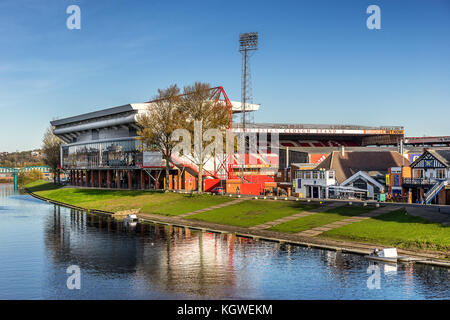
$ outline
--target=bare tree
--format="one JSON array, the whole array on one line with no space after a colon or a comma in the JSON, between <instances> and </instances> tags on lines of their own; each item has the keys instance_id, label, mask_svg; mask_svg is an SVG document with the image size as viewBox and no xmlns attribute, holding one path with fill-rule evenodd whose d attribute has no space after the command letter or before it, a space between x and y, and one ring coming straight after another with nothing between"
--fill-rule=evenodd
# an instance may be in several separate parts
<instances>
[{"instance_id":1,"label":"bare tree","mask_svg":"<svg viewBox=\"0 0 450 320\"><path fill-rule=\"evenodd\" d=\"M158 89L158 94L154 97L154 101L148 107L146 112L138 116L137 123L140 128L137 132L139 141L141 141L147 150L157 151L161 152L162 156L165 161L165 189L169 190L169 174L172 152L177 142L171 139L172 133L177 129L181 127L184 121L184 117L180 109L180 105L181 99L180 94L180 90L175 84L165 89Z\"/></svg>"},{"instance_id":2,"label":"bare tree","mask_svg":"<svg viewBox=\"0 0 450 320\"><path fill-rule=\"evenodd\" d=\"M182 98L183 112L185 119L185 127L190 131L192 139L192 155L193 161L198 167L198 193L203 192L203 173L205 164L213 154L209 152L205 152L209 144L213 143L218 143L223 146L223 141L217 141L218 136L212 136L207 133L212 129L216 129L222 132L230 125L231 120L231 116L228 108L222 104L216 104L211 98L211 89L209 83L196 82L193 86L185 86ZM222 134L220 139L223 139Z\"/></svg>"},{"instance_id":3,"label":"bare tree","mask_svg":"<svg viewBox=\"0 0 450 320\"><path fill-rule=\"evenodd\" d=\"M50 167L50 171L53 173L53 177L54 183L60 182L60 174L61 156L60 158L61 152L61 148L62 140L53 134L54 127L50 126L44 135L43 140L42 153L43 151L43 162Z\"/></svg>"}]
</instances>

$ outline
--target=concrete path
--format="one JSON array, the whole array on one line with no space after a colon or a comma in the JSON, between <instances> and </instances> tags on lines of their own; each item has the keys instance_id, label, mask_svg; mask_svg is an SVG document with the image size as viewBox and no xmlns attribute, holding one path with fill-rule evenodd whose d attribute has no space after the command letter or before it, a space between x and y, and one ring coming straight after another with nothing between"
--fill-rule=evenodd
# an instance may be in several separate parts
<instances>
[{"instance_id":1,"label":"concrete path","mask_svg":"<svg viewBox=\"0 0 450 320\"><path fill-rule=\"evenodd\" d=\"M235 200L227 202L214 206L202 209L200 209L195 211L182 214L176 216L183 218L186 217L200 213L209 211L220 208L225 207L232 205L237 204L245 200L246 199L239 199Z\"/></svg>"},{"instance_id":2,"label":"concrete path","mask_svg":"<svg viewBox=\"0 0 450 320\"><path fill-rule=\"evenodd\" d=\"M347 205L345 204L347 203L342 203L336 202L338 203L331 203L318 208L314 209L310 211L305 211L289 216L284 217L276 220L267 222L263 224L257 225L249 228L252 229L257 230L268 229L274 226L304 217L322 212L338 207Z\"/></svg>"},{"instance_id":3,"label":"concrete path","mask_svg":"<svg viewBox=\"0 0 450 320\"><path fill-rule=\"evenodd\" d=\"M428 207L407 207L406 209L408 213L409 214L415 216L420 217L432 222L437 223L443 224L445 226L450 226L450 213L443 212L445 211L438 207L426 208Z\"/></svg>"},{"instance_id":4,"label":"concrete path","mask_svg":"<svg viewBox=\"0 0 450 320\"><path fill-rule=\"evenodd\" d=\"M400 208L386 207L381 207L381 208L356 216L351 217L341 220L325 225L318 227L310 229L298 233L295 235L309 237L314 237L323 233L324 232L347 225L369 219L380 215L388 212L397 210Z\"/></svg>"}]
</instances>

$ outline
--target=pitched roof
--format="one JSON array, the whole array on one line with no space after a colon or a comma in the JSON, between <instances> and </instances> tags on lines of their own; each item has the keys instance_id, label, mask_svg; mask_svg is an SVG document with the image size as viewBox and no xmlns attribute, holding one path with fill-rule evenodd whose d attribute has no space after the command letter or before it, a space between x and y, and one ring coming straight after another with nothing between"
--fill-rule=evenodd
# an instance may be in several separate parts
<instances>
[{"instance_id":1,"label":"pitched roof","mask_svg":"<svg viewBox=\"0 0 450 320\"><path fill-rule=\"evenodd\" d=\"M335 170L336 178L339 184L341 183L357 172L362 171L377 171L386 172L391 167L409 166L410 161L397 152L393 151L345 151L343 156L340 151L334 151L323 161L317 167L316 169Z\"/></svg>"},{"instance_id":2,"label":"pitched roof","mask_svg":"<svg viewBox=\"0 0 450 320\"><path fill-rule=\"evenodd\" d=\"M445 166L450 167L450 150L446 149L436 149L432 150L426 150L431 154L438 160L445 165Z\"/></svg>"}]
</instances>

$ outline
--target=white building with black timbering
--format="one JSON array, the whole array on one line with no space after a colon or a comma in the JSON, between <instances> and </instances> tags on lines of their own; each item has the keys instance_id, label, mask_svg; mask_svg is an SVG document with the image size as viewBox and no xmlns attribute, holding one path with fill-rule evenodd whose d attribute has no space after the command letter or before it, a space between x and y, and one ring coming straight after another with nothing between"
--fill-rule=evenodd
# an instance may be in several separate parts
<instances>
[{"instance_id":1,"label":"white building with black timbering","mask_svg":"<svg viewBox=\"0 0 450 320\"><path fill-rule=\"evenodd\" d=\"M408 188L412 194L412 200L417 203L450 204L450 150L446 149L428 149L417 159L411 164L412 178L403 178L403 188Z\"/></svg>"}]
</instances>

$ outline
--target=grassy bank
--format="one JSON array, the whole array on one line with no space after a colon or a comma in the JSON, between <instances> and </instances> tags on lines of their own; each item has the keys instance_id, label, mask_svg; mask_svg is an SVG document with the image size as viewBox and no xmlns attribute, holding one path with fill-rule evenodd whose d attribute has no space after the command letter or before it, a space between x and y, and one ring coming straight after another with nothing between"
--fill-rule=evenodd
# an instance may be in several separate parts
<instances>
[{"instance_id":1,"label":"grassy bank","mask_svg":"<svg viewBox=\"0 0 450 320\"><path fill-rule=\"evenodd\" d=\"M301 212L306 210L310 210L317 207L317 205L300 203L291 201L252 200L247 200L240 203L222 208L213 210L188 217L188 219L194 219L217 223L245 227L249 227L261 224Z\"/></svg>"},{"instance_id":2,"label":"grassy bank","mask_svg":"<svg viewBox=\"0 0 450 320\"><path fill-rule=\"evenodd\" d=\"M367 212L373 209L366 207L348 206L344 206L331 209L324 212L315 214L301 218L272 227L271 230L279 231L284 232L295 233L332 223L350 217L359 215Z\"/></svg>"},{"instance_id":3,"label":"grassy bank","mask_svg":"<svg viewBox=\"0 0 450 320\"><path fill-rule=\"evenodd\" d=\"M420 249L437 250L446 252L450 252L450 227L446 227L440 224L430 222L419 217L407 215L405 209L400 210L384 214L377 217L328 231L322 234L321 237L362 242L374 243L408 249Z\"/></svg>"},{"instance_id":4,"label":"grassy bank","mask_svg":"<svg viewBox=\"0 0 450 320\"><path fill-rule=\"evenodd\" d=\"M54 183L42 180L37 180L24 185L25 189L26 187L29 191L33 192L37 192L42 191L59 189L61 187L59 186L54 184Z\"/></svg>"},{"instance_id":5,"label":"grassy bank","mask_svg":"<svg viewBox=\"0 0 450 320\"><path fill-rule=\"evenodd\" d=\"M69 204L89 209L95 209L114 212L132 209L140 209L144 212L165 215L177 215L205 208L233 200L229 198L207 195L187 194L141 191L84 189L78 188L61 188L47 182L37 181L25 186L31 191L42 197Z\"/></svg>"},{"instance_id":6,"label":"grassy bank","mask_svg":"<svg viewBox=\"0 0 450 320\"><path fill-rule=\"evenodd\" d=\"M206 208L234 200L234 198L206 195L120 190L105 190L70 188L61 188L48 182L36 181L25 186L31 191L42 197L85 208L116 212L124 210L140 208L142 212L169 216L173 216ZM439 224L432 223L420 218L408 215L404 210L398 210L370 219L333 229L320 235L321 238L371 243L381 246L392 246L408 249L424 249L450 253L450 227L445 227ZM304 202L288 201L254 200L248 199L236 204L200 213L185 218L196 220L241 227L251 227L315 208L319 204L309 204ZM364 213L371 209L366 207L352 206L335 208L274 226L271 230L291 234L327 224Z\"/></svg>"}]
</instances>

